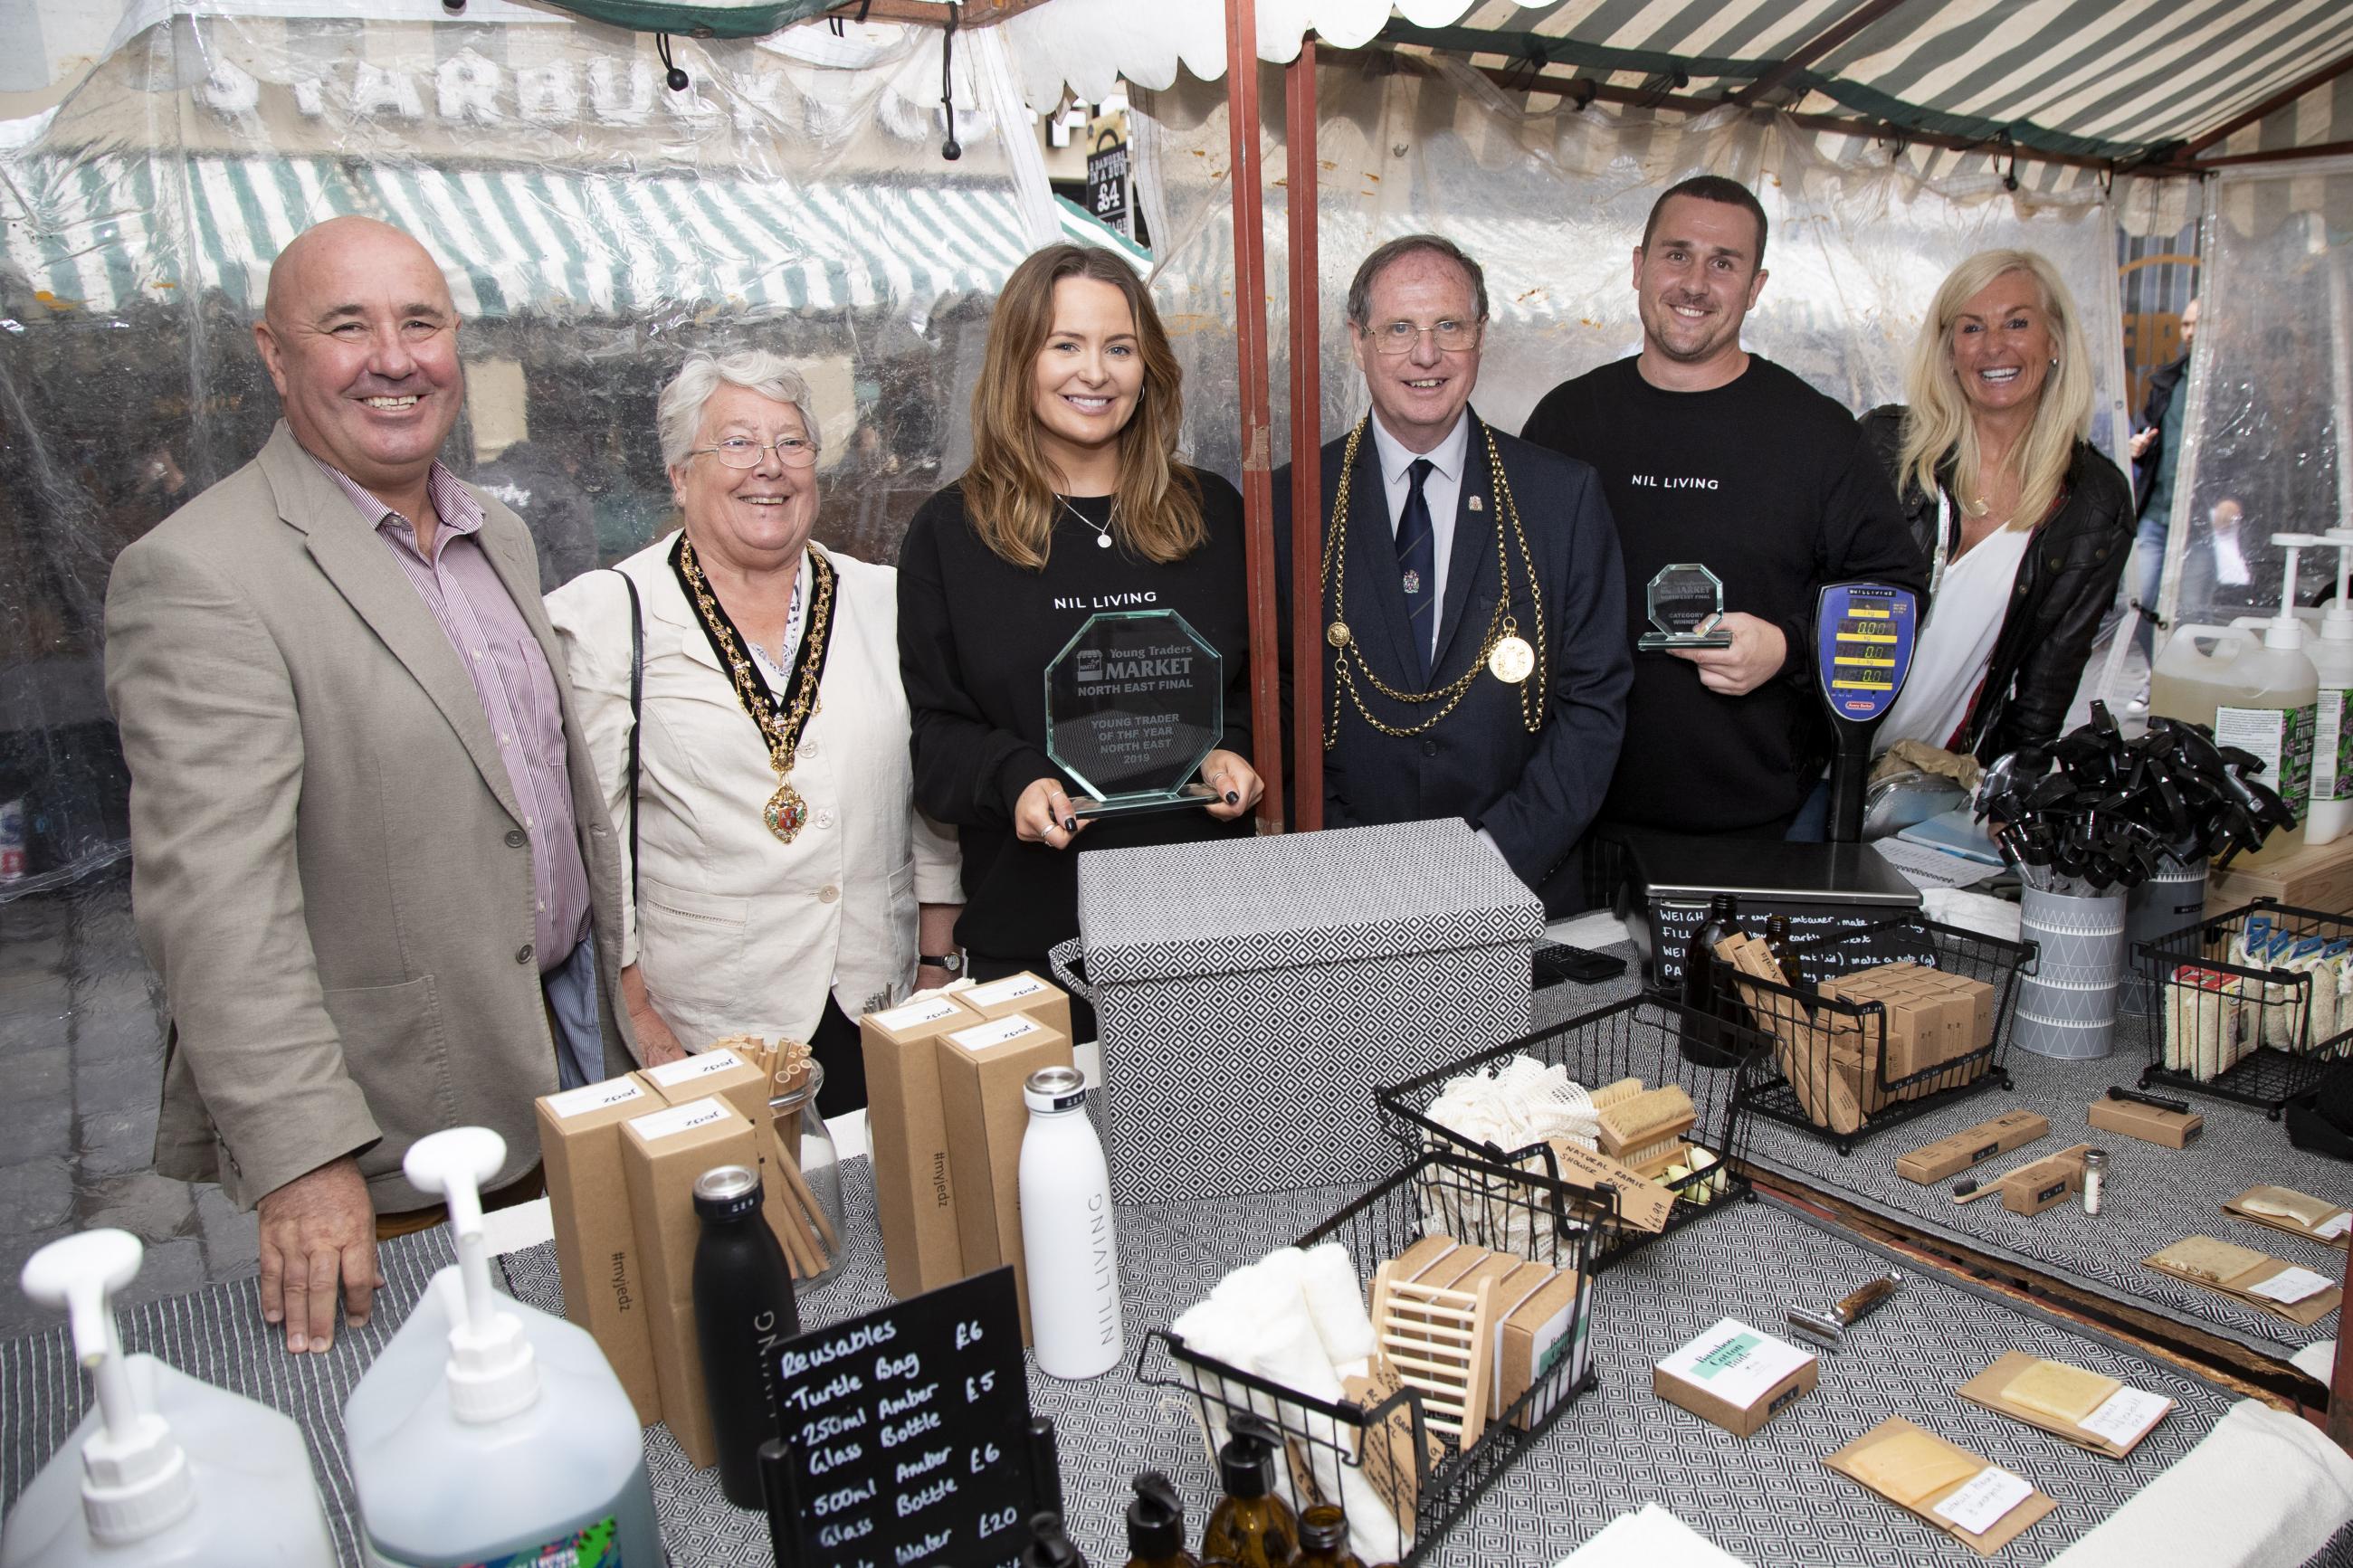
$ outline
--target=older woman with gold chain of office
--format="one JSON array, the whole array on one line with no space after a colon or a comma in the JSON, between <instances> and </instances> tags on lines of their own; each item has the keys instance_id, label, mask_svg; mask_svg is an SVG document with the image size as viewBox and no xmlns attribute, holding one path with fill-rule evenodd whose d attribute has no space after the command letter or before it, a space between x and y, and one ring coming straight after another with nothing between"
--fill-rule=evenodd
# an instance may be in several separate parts
<instances>
[{"instance_id":1,"label":"older woman with gold chain of office","mask_svg":"<svg viewBox=\"0 0 2353 1568\"><path fill-rule=\"evenodd\" d=\"M585 574L550 596L617 829L633 839L633 892L624 933L624 992L649 1063L740 1032L808 1041L827 1074L821 1107L835 1115L866 1102L856 1018L922 984L947 984L960 898L955 840L913 809L908 710L897 670L895 571L829 551L809 539L818 511L818 434L806 384L779 355L691 353L657 405L660 441L682 527L611 570Z\"/></svg>"},{"instance_id":2,"label":"older woman with gold chain of office","mask_svg":"<svg viewBox=\"0 0 2353 1568\"><path fill-rule=\"evenodd\" d=\"M1417 234L1379 246L1359 267L1347 296L1348 323L1371 412L1323 451L1323 603L1324 822L1336 826L1454 816L1465 819L1557 913L1583 903L1572 851L1600 805L1620 748L1630 674L1619 545L1594 469L1488 426L1470 406L1489 321L1484 276L1477 262L1444 237ZM1278 593L1291 585L1288 468L1276 475ZM1286 597L1282 649L1292 649Z\"/></svg>"}]
</instances>

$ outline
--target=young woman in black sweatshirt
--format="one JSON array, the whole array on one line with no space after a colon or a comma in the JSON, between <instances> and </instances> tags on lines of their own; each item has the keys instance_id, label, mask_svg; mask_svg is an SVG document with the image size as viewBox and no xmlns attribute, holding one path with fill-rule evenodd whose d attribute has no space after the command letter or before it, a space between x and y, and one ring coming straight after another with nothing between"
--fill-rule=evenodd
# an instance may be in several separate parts
<instances>
[{"instance_id":1,"label":"young woman in black sweatshirt","mask_svg":"<svg viewBox=\"0 0 2353 1568\"><path fill-rule=\"evenodd\" d=\"M960 830L965 906L955 934L977 979L1046 967L1046 951L1076 933L1076 852L1243 834L1263 785L1249 763L1248 619L1240 497L1229 483L1174 460L1181 411L1181 374L1148 296L1125 263L1103 249L1061 244L1035 253L1017 268L999 297L973 401L974 459L964 476L924 503L908 530L900 562L898 632L903 682L911 710L915 799L923 812ZM1208 806L1099 819L1077 816L1071 805L1088 795L1047 753L1044 671L1092 616L1108 610L1174 610L1223 658L1224 731L1198 771L1216 797Z\"/></svg>"}]
</instances>

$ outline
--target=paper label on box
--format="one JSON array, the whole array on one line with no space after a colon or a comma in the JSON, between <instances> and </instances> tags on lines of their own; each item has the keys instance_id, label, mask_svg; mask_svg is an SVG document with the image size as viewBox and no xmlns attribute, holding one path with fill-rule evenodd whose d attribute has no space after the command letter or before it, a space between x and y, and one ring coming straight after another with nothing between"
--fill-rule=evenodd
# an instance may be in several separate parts
<instances>
[{"instance_id":1,"label":"paper label on box","mask_svg":"<svg viewBox=\"0 0 2353 1568\"><path fill-rule=\"evenodd\" d=\"M628 1123L647 1142L672 1136L722 1121L731 1112L727 1102L716 1097L707 1098L633 1119Z\"/></svg>"},{"instance_id":2,"label":"paper label on box","mask_svg":"<svg viewBox=\"0 0 2353 1568\"><path fill-rule=\"evenodd\" d=\"M2170 1398L2126 1386L2111 1396L2077 1425L2081 1430L2120 1447L2128 1447L2148 1431L2174 1405Z\"/></svg>"},{"instance_id":3,"label":"paper label on box","mask_svg":"<svg viewBox=\"0 0 2353 1568\"><path fill-rule=\"evenodd\" d=\"M1932 1511L1969 1534L1983 1535L1992 1529L2004 1515L2032 1494L2033 1487L2022 1479L1999 1468L1989 1466L1932 1507Z\"/></svg>"},{"instance_id":4,"label":"paper label on box","mask_svg":"<svg viewBox=\"0 0 2353 1568\"><path fill-rule=\"evenodd\" d=\"M2349 1227L2353 1227L2353 1211L2341 1211L2315 1229L2312 1234L2319 1239L2333 1240L2346 1235Z\"/></svg>"},{"instance_id":5,"label":"paper label on box","mask_svg":"<svg viewBox=\"0 0 2353 1568\"><path fill-rule=\"evenodd\" d=\"M1017 1015L948 1034L947 1038L966 1050L980 1050L998 1046L1029 1034L1040 1032L1042 1027L1026 1016Z\"/></svg>"},{"instance_id":6,"label":"paper label on box","mask_svg":"<svg viewBox=\"0 0 2353 1568\"><path fill-rule=\"evenodd\" d=\"M2248 1288L2246 1294L2288 1304L2300 1301L2328 1288L2331 1281L2322 1274L2296 1266L2290 1266L2278 1273Z\"/></svg>"},{"instance_id":7,"label":"paper label on box","mask_svg":"<svg viewBox=\"0 0 2353 1568\"><path fill-rule=\"evenodd\" d=\"M1044 983L1033 975L1024 973L985 984L970 987L963 994L965 1001L974 1006L992 1006L999 1004L1045 993L1047 988Z\"/></svg>"},{"instance_id":8,"label":"paper label on box","mask_svg":"<svg viewBox=\"0 0 2353 1568\"><path fill-rule=\"evenodd\" d=\"M1726 1317L1701 1336L1656 1364L1662 1372L1703 1387L1714 1396L1746 1411L1777 1384L1814 1358L1810 1354L1737 1321Z\"/></svg>"},{"instance_id":9,"label":"paper label on box","mask_svg":"<svg viewBox=\"0 0 2353 1568\"><path fill-rule=\"evenodd\" d=\"M550 1113L559 1120L566 1120L589 1111L648 1098L647 1090L628 1078L607 1080L545 1097L543 1102Z\"/></svg>"},{"instance_id":10,"label":"paper label on box","mask_svg":"<svg viewBox=\"0 0 2353 1568\"><path fill-rule=\"evenodd\" d=\"M944 996L935 996L907 1004L891 1010L868 1015L868 1021L894 1033L965 1012L965 1008Z\"/></svg>"},{"instance_id":11,"label":"paper label on box","mask_svg":"<svg viewBox=\"0 0 2353 1568\"><path fill-rule=\"evenodd\" d=\"M645 1077L665 1089L732 1069L743 1065L742 1059L733 1049L717 1048L644 1069Z\"/></svg>"}]
</instances>

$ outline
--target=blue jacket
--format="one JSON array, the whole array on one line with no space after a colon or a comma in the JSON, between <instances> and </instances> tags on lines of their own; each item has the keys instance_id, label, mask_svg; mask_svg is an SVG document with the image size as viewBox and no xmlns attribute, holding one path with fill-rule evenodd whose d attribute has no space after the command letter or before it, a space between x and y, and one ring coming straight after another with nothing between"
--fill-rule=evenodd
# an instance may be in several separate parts
<instances>
[{"instance_id":1,"label":"blue jacket","mask_svg":"<svg viewBox=\"0 0 2353 1568\"><path fill-rule=\"evenodd\" d=\"M1336 827L1457 816L1489 833L1515 872L1556 913L1580 906L1572 851L1601 805L1618 757L1630 675L1620 550L1599 478L1591 468L1488 426L1473 414L1430 688L1442 689L1485 656L1485 635L1504 584L1497 558L1499 521L1517 634L1536 647L1547 679L1538 731L1528 732L1518 688L1483 671L1427 734L1399 738L1377 731L1334 681L1338 652L1319 637L1323 666L1324 825ZM1360 443L1346 537L1345 616L1352 638L1380 679L1400 691L1419 689L1388 501L1370 431ZM1277 579L1286 715L1292 694L1290 468L1275 475ZM1359 675L1353 688L1384 725L1408 730L1425 721L1444 704L1404 705L1385 697ZM1515 502L1535 579L1532 590L1508 511L1500 510L1488 458L1491 438ZM1345 437L1323 448L1323 529L1328 533ZM1334 619L1332 574L1326 571L1320 622Z\"/></svg>"}]
</instances>

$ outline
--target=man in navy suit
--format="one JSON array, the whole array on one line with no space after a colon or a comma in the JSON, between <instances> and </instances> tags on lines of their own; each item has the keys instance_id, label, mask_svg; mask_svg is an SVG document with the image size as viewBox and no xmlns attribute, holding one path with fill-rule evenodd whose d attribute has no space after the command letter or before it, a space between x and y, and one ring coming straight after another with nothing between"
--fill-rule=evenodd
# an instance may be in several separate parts
<instances>
[{"instance_id":1,"label":"man in navy suit","mask_svg":"<svg viewBox=\"0 0 2353 1568\"><path fill-rule=\"evenodd\" d=\"M1347 320L1372 402L1371 415L1323 450L1323 726L1325 825L1339 826L1452 816L1467 819L1556 914L1579 906L1571 851L1599 807L1617 760L1630 677L1619 544L1598 477L1588 464L1543 450L1487 425L1470 407L1489 310L1479 264L1444 237L1419 234L1381 245L1361 265L1348 291ZM1275 476L1283 655L1291 654L1289 468Z\"/></svg>"}]
</instances>

